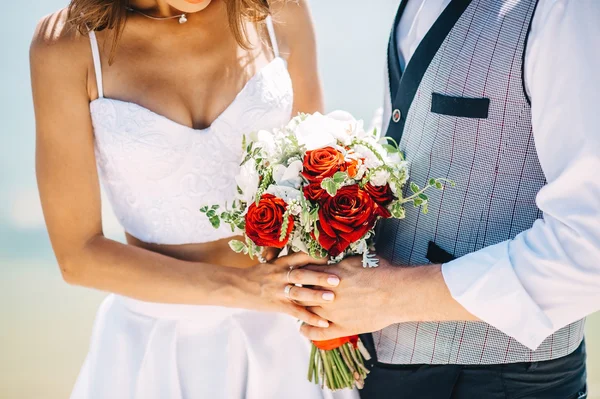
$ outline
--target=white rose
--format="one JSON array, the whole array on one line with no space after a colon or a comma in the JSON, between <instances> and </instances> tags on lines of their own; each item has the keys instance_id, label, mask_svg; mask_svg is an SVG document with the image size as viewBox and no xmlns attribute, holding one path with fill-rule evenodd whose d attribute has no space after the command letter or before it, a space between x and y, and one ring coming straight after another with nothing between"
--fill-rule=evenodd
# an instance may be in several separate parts
<instances>
[{"instance_id":1,"label":"white rose","mask_svg":"<svg viewBox=\"0 0 600 399\"><path fill-rule=\"evenodd\" d=\"M390 173L387 171L383 170L379 170L374 173L370 176L370 183L374 186L383 186L388 183L388 181L390 177Z\"/></svg>"},{"instance_id":2,"label":"white rose","mask_svg":"<svg viewBox=\"0 0 600 399\"><path fill-rule=\"evenodd\" d=\"M285 129L294 131L301 122L302 122L303 116L301 115L297 115L289 121L285 128Z\"/></svg>"},{"instance_id":3,"label":"white rose","mask_svg":"<svg viewBox=\"0 0 600 399\"><path fill-rule=\"evenodd\" d=\"M261 130L257 132L255 141L258 147L260 147L268 158L271 158L275 156L277 152L277 148L275 140L275 135L271 132L265 130Z\"/></svg>"},{"instance_id":4,"label":"white rose","mask_svg":"<svg viewBox=\"0 0 600 399\"><path fill-rule=\"evenodd\" d=\"M301 174L303 167L302 161L296 160L291 163L288 167L280 164L275 167L273 173L273 177L277 185L284 186L292 187L298 189L302 182Z\"/></svg>"},{"instance_id":5,"label":"white rose","mask_svg":"<svg viewBox=\"0 0 600 399\"><path fill-rule=\"evenodd\" d=\"M309 116L295 128L295 133L298 140L299 144L305 146L306 150L309 151L329 146L333 146L336 144L336 140L328 127L330 120L318 112L314 114Z\"/></svg>"},{"instance_id":6,"label":"white rose","mask_svg":"<svg viewBox=\"0 0 600 399\"><path fill-rule=\"evenodd\" d=\"M361 138L364 134L363 125L363 121L357 121L349 112L337 110L330 113L326 116L329 120L329 129L331 133L341 144L345 146L349 145L354 137Z\"/></svg>"},{"instance_id":7,"label":"white rose","mask_svg":"<svg viewBox=\"0 0 600 399\"><path fill-rule=\"evenodd\" d=\"M364 165L369 169L373 169L383 165L383 163L378 157L375 153L365 146L361 145L354 146L354 151L362 158L364 159ZM376 148L377 150L377 146L373 146Z\"/></svg>"},{"instance_id":8,"label":"white rose","mask_svg":"<svg viewBox=\"0 0 600 399\"><path fill-rule=\"evenodd\" d=\"M358 168L356 176L355 175L354 180L358 181L362 179L367 171L367 167L361 162L361 163Z\"/></svg>"},{"instance_id":9,"label":"white rose","mask_svg":"<svg viewBox=\"0 0 600 399\"><path fill-rule=\"evenodd\" d=\"M403 163L405 161L403 161L401 156L400 153L396 152L394 153L388 154L387 161L388 164L394 165L398 165Z\"/></svg>"},{"instance_id":10,"label":"white rose","mask_svg":"<svg viewBox=\"0 0 600 399\"><path fill-rule=\"evenodd\" d=\"M256 163L254 159L250 159L242 165L239 174L235 177L236 182L242 193L237 197L247 203L254 201L260 181Z\"/></svg>"},{"instance_id":11,"label":"white rose","mask_svg":"<svg viewBox=\"0 0 600 399\"><path fill-rule=\"evenodd\" d=\"M270 185L266 191L266 192L284 200L288 204L293 201L296 200L296 201L300 200L301 194L300 190L292 187L286 186L274 185Z\"/></svg>"}]
</instances>

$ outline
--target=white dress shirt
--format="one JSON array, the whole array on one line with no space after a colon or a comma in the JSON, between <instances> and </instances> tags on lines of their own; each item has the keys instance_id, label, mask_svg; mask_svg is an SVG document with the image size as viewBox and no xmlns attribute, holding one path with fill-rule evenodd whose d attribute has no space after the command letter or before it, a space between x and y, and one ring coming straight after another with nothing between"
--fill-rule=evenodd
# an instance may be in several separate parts
<instances>
[{"instance_id":1,"label":"white dress shirt","mask_svg":"<svg viewBox=\"0 0 600 399\"><path fill-rule=\"evenodd\" d=\"M513 239L483 249L443 265L442 272L452 296L471 313L533 350L546 338L561 328L600 309L600 0L540 0L533 20L525 57L525 85L532 102L532 121L535 144L541 165L548 182L537 195L536 203L545 216ZM409 0L400 22L397 37L402 68L409 61L418 45L450 0ZM390 91L386 90L383 122L388 122L391 111Z\"/></svg>"}]
</instances>

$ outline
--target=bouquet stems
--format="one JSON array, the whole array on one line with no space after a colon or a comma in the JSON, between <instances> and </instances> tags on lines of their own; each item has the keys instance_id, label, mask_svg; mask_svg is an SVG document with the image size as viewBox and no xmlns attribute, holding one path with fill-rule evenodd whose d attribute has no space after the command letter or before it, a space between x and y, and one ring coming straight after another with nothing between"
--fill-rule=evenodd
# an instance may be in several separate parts
<instances>
[{"instance_id":1,"label":"bouquet stems","mask_svg":"<svg viewBox=\"0 0 600 399\"><path fill-rule=\"evenodd\" d=\"M347 388L351 389L355 387L362 389L369 370L364 366L364 359L370 359L370 356L358 338L357 337L352 340L332 349L327 350L321 349L313 343L310 356L308 375L309 381L313 382L329 389L335 391Z\"/></svg>"}]
</instances>

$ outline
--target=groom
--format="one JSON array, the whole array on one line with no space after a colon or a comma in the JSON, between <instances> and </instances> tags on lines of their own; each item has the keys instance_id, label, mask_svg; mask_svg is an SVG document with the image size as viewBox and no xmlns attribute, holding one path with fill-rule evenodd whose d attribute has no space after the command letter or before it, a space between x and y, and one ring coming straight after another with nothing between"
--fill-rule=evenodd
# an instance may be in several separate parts
<instances>
[{"instance_id":1,"label":"groom","mask_svg":"<svg viewBox=\"0 0 600 399\"><path fill-rule=\"evenodd\" d=\"M585 345L583 341L584 317L600 309L600 72L600 2L591 0L405 0L401 1L388 48L388 86L384 130L399 143L410 165L411 178L419 184L441 176L455 181L457 187L431 194L427 216L409 208L405 220L383 222L379 228L377 248L382 263L378 269L363 270L360 259L347 259L331 270L342 278L333 304L310 309L333 322L327 330L303 326L303 334L317 340L362 333L374 356L370 373L362 398L586 398Z\"/></svg>"}]
</instances>

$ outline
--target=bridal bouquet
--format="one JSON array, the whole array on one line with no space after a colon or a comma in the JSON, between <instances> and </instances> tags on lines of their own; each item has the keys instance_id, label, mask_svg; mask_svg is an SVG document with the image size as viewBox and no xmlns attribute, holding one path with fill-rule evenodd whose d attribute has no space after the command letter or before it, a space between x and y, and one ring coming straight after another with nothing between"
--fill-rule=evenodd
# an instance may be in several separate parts
<instances>
[{"instance_id":1,"label":"bridal bouquet","mask_svg":"<svg viewBox=\"0 0 600 399\"><path fill-rule=\"evenodd\" d=\"M424 192L431 187L443 189L445 180L431 178L422 189L414 183L410 184L410 196L403 197L403 189L408 179L408 169L397 144L390 138L380 139L376 130L366 131L361 123L345 112L339 111L325 116L318 113L310 115L302 114L292 119L288 125L271 131L258 131L243 139L244 154L240 173L237 177L238 198L223 211L216 205L201 208L216 229L223 223L229 224L234 231L241 230L244 240L231 240L230 245L235 252L247 254L262 261L262 250L267 247L286 248L292 252L302 251L316 258L328 257L331 264L338 262L347 256L362 255L363 267L377 267L377 262L372 245L375 223L382 218L403 218L405 214L404 204L412 203L427 212L428 197ZM357 335L328 341L313 342L308 379L333 390L363 386L368 372L363 363L369 356Z\"/></svg>"}]
</instances>

